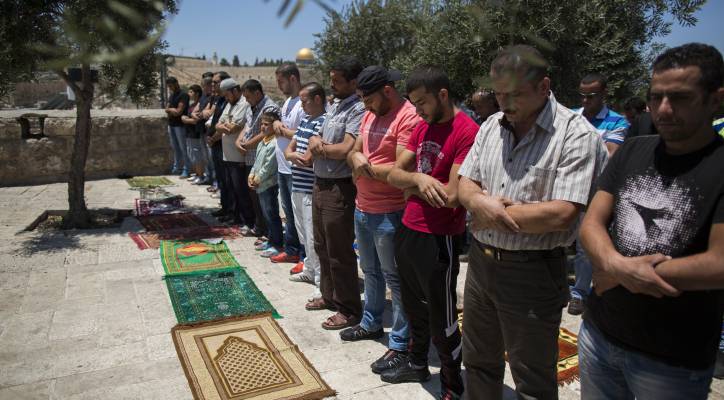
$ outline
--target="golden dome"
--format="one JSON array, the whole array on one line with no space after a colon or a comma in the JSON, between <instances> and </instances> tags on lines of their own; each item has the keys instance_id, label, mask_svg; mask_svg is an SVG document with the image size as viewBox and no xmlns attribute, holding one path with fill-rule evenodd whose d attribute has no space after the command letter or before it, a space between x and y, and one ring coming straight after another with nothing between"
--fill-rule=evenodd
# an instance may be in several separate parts
<instances>
[{"instance_id":1,"label":"golden dome","mask_svg":"<svg viewBox=\"0 0 724 400\"><path fill-rule=\"evenodd\" d=\"M310 48L302 48L297 52L296 59L298 61L314 61L314 55Z\"/></svg>"}]
</instances>

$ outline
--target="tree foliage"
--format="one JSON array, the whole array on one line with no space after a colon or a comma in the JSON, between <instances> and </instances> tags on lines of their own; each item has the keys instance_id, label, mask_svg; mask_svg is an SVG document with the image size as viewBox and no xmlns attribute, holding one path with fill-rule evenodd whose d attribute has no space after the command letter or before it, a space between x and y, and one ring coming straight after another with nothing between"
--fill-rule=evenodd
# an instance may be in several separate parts
<instances>
[{"instance_id":1,"label":"tree foliage","mask_svg":"<svg viewBox=\"0 0 724 400\"><path fill-rule=\"evenodd\" d=\"M329 11L324 18L325 27L322 33L316 35L315 50L321 68L326 71L326 66L343 56L354 55L365 65L388 65L397 57L410 51L416 43L416 31L425 27L423 25L430 22L437 2L421 0L400 0L396 1L374 0L355 0L338 13Z\"/></svg>"},{"instance_id":2,"label":"tree foliage","mask_svg":"<svg viewBox=\"0 0 724 400\"><path fill-rule=\"evenodd\" d=\"M0 0L0 94L11 90L13 83L32 79L36 72L52 70L74 91L76 99L76 121L75 136L68 177L69 212L63 223L65 228L88 227L90 220L84 197L85 167L90 141L91 121L91 108L96 89L91 79L91 67L101 71L100 91L112 94L123 92L137 102L148 101L157 86L156 63L158 53L166 45L159 40L163 29L163 22L168 14L176 12L175 0L38 0ZM72 80L68 71L69 67L80 67L81 81Z\"/></svg>"},{"instance_id":3,"label":"tree foliage","mask_svg":"<svg viewBox=\"0 0 724 400\"><path fill-rule=\"evenodd\" d=\"M393 1L372 0L366 1L357 0L339 14L327 13L325 30L317 38L315 49L324 70L326 65L341 55L354 55L366 64L381 64L398 68L406 72L421 64L438 64L445 68L452 81L454 96L463 98L485 83L490 64L499 48L511 44L531 44L538 48L551 64L551 77L555 94L565 105L574 106L578 104L577 89L581 77L590 72L600 72L609 75L609 96L613 102L619 102L634 93L641 92L652 56L662 49L654 41L669 32L672 22L667 22L672 16L675 24L690 25L697 23L694 14L706 0L505 0Z\"/></svg>"},{"instance_id":4,"label":"tree foliage","mask_svg":"<svg viewBox=\"0 0 724 400\"><path fill-rule=\"evenodd\" d=\"M232 61L232 66L237 67L241 66L240 65L240 63L238 55L234 55Z\"/></svg>"},{"instance_id":5,"label":"tree foliage","mask_svg":"<svg viewBox=\"0 0 724 400\"><path fill-rule=\"evenodd\" d=\"M230 66L230 64L228 60L226 58L222 57L219 63L221 67L222 66Z\"/></svg>"}]
</instances>

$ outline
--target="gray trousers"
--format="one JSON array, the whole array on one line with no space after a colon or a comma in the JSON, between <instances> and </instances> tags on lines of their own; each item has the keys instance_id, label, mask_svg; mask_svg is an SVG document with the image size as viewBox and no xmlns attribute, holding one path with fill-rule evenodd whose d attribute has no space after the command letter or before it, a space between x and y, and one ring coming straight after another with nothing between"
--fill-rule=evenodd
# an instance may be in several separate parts
<instances>
[{"instance_id":1,"label":"gray trousers","mask_svg":"<svg viewBox=\"0 0 724 400\"><path fill-rule=\"evenodd\" d=\"M466 369L466 399L502 399L505 364L504 354L506 350L516 388L516 394L519 399L557 399L558 391L556 366L558 354L557 340L562 310L567 301L568 293L565 256L542 257L538 256L522 261L499 260L490 255L486 255L480 242L474 240L469 252L470 261L467 273L464 295L463 342L463 359Z\"/></svg>"}]
</instances>

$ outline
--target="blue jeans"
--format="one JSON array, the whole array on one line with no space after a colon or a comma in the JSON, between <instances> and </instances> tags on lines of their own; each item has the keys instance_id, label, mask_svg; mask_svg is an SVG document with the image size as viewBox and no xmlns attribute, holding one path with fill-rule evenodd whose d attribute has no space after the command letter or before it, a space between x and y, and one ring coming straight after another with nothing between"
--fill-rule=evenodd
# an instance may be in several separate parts
<instances>
[{"instance_id":1,"label":"blue jeans","mask_svg":"<svg viewBox=\"0 0 724 400\"><path fill-rule=\"evenodd\" d=\"M303 251L300 251L301 247L295 223L291 196L292 188L292 175L288 174L278 173L278 183L282 205L282 206L286 219L284 230L284 250L287 255L295 256L300 255L300 261L304 259Z\"/></svg>"},{"instance_id":2,"label":"blue jeans","mask_svg":"<svg viewBox=\"0 0 724 400\"><path fill-rule=\"evenodd\" d=\"M574 286L571 289L571 296L580 299L586 299L590 292L592 279L592 265L581 245L579 239L576 243L576 254L574 260L575 282Z\"/></svg>"},{"instance_id":3,"label":"blue jeans","mask_svg":"<svg viewBox=\"0 0 724 400\"><path fill-rule=\"evenodd\" d=\"M174 154L174 159L172 169L175 171L182 169L187 172L192 163L189 161L186 143L186 130L184 126L169 126L168 129L169 140Z\"/></svg>"},{"instance_id":4,"label":"blue jeans","mask_svg":"<svg viewBox=\"0 0 724 400\"><path fill-rule=\"evenodd\" d=\"M264 218L267 226L269 242L272 246L278 249L281 249L283 245L281 219L279 214L278 193L279 189L277 185L258 193L257 192L262 215Z\"/></svg>"},{"instance_id":5,"label":"blue jeans","mask_svg":"<svg viewBox=\"0 0 724 400\"><path fill-rule=\"evenodd\" d=\"M608 341L596 327L584 320L579 333L578 342L580 368L581 396L583 400L613 399L662 400L674 399L701 400L707 399L713 373L713 366L706 370L693 370L669 365L640 353L622 348Z\"/></svg>"},{"instance_id":6,"label":"blue jeans","mask_svg":"<svg viewBox=\"0 0 724 400\"><path fill-rule=\"evenodd\" d=\"M360 265L364 273L364 290L365 300L362 319L359 325L366 330L373 331L381 330L385 303L385 288L387 283L392 293L392 302L393 324L389 336L389 349L400 351L407 351L409 339L409 325L403 310L400 288L400 280L394 254L394 236L396 231L401 225L402 211L384 214L371 214L355 209L355 233L358 245Z\"/></svg>"}]
</instances>

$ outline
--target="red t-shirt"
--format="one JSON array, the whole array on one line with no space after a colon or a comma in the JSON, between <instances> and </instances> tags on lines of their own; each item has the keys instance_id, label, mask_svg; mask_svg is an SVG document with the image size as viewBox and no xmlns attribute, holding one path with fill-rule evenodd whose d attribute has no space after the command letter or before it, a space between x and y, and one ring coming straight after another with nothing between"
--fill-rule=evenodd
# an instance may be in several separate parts
<instances>
[{"instance_id":1,"label":"red t-shirt","mask_svg":"<svg viewBox=\"0 0 724 400\"><path fill-rule=\"evenodd\" d=\"M463 112L458 112L453 119L445 123L431 125L424 121L420 122L412 133L407 145L407 149L416 153L416 172L430 175L444 184L448 183L451 168L453 164L462 164L469 150L473 144L479 127L472 119ZM454 209L446 208L435 208L430 206L423 200L416 196L409 196L402 221L406 227L417 231L439 235L450 235L463 233L465 229L465 215L466 211L462 206Z\"/></svg>"}]
</instances>

